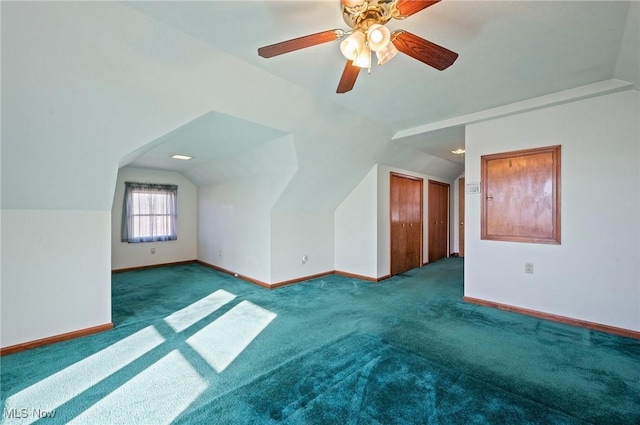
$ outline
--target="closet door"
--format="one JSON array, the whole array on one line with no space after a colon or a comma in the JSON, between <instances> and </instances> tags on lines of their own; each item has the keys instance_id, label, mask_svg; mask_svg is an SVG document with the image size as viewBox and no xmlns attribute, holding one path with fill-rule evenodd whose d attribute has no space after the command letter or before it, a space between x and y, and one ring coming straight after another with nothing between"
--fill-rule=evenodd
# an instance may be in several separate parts
<instances>
[{"instance_id":1,"label":"closet door","mask_svg":"<svg viewBox=\"0 0 640 425\"><path fill-rule=\"evenodd\" d=\"M422 226L423 180L418 178L391 173L390 188L391 246L391 276L414 268L422 266Z\"/></svg>"},{"instance_id":2,"label":"closet door","mask_svg":"<svg viewBox=\"0 0 640 425\"><path fill-rule=\"evenodd\" d=\"M448 184L430 180L428 188L428 213L429 233L428 238L429 242L428 255L428 262L430 263L447 257L448 243L449 188Z\"/></svg>"}]
</instances>

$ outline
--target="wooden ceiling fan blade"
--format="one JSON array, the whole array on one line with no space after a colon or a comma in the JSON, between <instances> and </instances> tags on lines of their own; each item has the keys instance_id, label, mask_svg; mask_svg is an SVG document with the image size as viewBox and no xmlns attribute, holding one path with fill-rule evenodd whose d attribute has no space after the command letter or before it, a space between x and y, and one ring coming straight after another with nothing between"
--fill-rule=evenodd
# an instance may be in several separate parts
<instances>
[{"instance_id":1,"label":"wooden ceiling fan blade","mask_svg":"<svg viewBox=\"0 0 640 425\"><path fill-rule=\"evenodd\" d=\"M397 0L395 8L397 12L397 16L393 15L398 19L401 19L412 15L418 12L439 2L441 0Z\"/></svg>"},{"instance_id":2,"label":"wooden ceiling fan blade","mask_svg":"<svg viewBox=\"0 0 640 425\"><path fill-rule=\"evenodd\" d=\"M439 70L444 70L454 63L459 54L445 48L406 31L401 30L392 32L391 39L395 47L400 51L422 62Z\"/></svg>"},{"instance_id":3,"label":"wooden ceiling fan blade","mask_svg":"<svg viewBox=\"0 0 640 425\"><path fill-rule=\"evenodd\" d=\"M269 58L286 53L305 48L336 40L340 38L344 35L344 31L337 29L333 30L329 30L289 40L258 48L258 55L265 58Z\"/></svg>"},{"instance_id":4,"label":"wooden ceiling fan blade","mask_svg":"<svg viewBox=\"0 0 640 425\"><path fill-rule=\"evenodd\" d=\"M348 60L343 71L336 93L345 93L353 89L355 83L361 68L354 65L352 60Z\"/></svg>"}]
</instances>

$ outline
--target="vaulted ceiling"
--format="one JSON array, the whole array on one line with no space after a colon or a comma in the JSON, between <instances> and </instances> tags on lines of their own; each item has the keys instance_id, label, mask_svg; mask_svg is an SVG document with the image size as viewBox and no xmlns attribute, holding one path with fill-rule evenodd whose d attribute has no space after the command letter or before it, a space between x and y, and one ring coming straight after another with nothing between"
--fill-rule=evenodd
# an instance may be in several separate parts
<instances>
[{"instance_id":1,"label":"vaulted ceiling","mask_svg":"<svg viewBox=\"0 0 640 425\"><path fill-rule=\"evenodd\" d=\"M345 63L339 48L339 40L268 59L257 56L258 47L330 29L348 29L343 19L339 0L321 1L280 1L130 2L126 5L237 57L270 73L307 89L317 96L342 106L390 128L393 133L609 79L622 79L638 85L639 12L637 2L587 1L471 1L444 0L404 20L391 20L387 25L391 30L404 29L459 53L459 59L446 71L437 71L401 53L383 66L374 65L370 74L362 69L352 92L336 95L336 88ZM462 157L452 155L450 150L464 146L464 129L460 127L431 135L419 134L401 142L449 161L462 163Z\"/></svg>"},{"instance_id":2,"label":"vaulted ceiling","mask_svg":"<svg viewBox=\"0 0 640 425\"><path fill-rule=\"evenodd\" d=\"M278 207L333 210L376 162L453 180L463 169L462 159L449 152L464 144L464 117L486 118L486 110L588 85L587 95L597 95L601 87L639 87L640 15L638 2L594 1L472 1L444 0L402 21L390 20L390 29L402 28L460 54L451 68L439 72L401 53L385 65L361 72L352 91L336 95L336 88L345 63L336 41L268 59L257 56L258 47L329 29L346 29L338 0L300 1L59 2L2 2L2 208L108 209L113 195L117 166L128 165L178 170L200 184L231 177L232 168L249 170L255 177L279 164L296 173L278 201ZM169 161L169 153L193 154L196 159L188 164ZM262 151L274 155L257 155L258 148L276 140Z\"/></svg>"}]
</instances>

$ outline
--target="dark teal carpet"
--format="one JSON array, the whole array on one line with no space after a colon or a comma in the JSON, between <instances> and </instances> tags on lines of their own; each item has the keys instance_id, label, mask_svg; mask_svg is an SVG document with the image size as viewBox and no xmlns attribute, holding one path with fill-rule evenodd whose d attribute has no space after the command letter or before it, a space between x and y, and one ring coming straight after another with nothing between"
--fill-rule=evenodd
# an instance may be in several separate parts
<instances>
[{"instance_id":1,"label":"dark teal carpet","mask_svg":"<svg viewBox=\"0 0 640 425\"><path fill-rule=\"evenodd\" d=\"M332 276L270 291L197 265L178 266L113 275L113 317L115 328L111 331L0 358L2 391L3 423L87 423L328 424L640 424L640 341L596 332L473 305L462 303L463 259L450 258L377 284ZM54 417L37 418L44 413Z\"/></svg>"}]
</instances>

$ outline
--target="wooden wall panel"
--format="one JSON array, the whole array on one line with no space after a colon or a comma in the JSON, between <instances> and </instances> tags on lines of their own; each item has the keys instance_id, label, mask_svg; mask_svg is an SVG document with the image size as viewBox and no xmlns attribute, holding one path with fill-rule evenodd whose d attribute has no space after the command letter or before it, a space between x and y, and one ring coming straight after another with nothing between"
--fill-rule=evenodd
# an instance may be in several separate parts
<instances>
[{"instance_id":1,"label":"wooden wall panel","mask_svg":"<svg viewBox=\"0 0 640 425\"><path fill-rule=\"evenodd\" d=\"M482 174L482 239L528 242L553 243L560 243L560 204L559 199L560 163L560 146L483 156L481 160Z\"/></svg>"}]
</instances>

